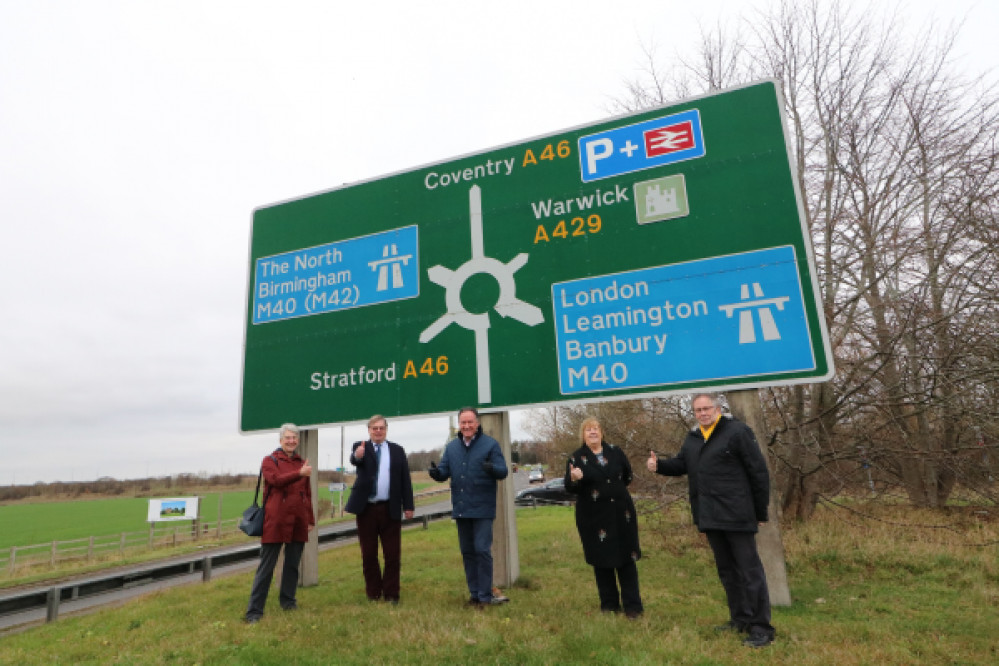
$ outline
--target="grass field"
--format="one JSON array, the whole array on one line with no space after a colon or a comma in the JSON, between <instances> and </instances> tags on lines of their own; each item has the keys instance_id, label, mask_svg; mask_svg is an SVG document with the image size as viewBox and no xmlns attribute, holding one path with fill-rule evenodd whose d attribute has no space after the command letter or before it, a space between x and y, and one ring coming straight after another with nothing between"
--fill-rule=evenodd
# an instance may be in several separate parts
<instances>
[{"instance_id":1,"label":"grass field","mask_svg":"<svg viewBox=\"0 0 999 666\"><path fill-rule=\"evenodd\" d=\"M403 600L399 607L365 601L358 548L350 545L320 554L320 584L299 591L299 612L280 611L273 590L263 622L250 626L241 623L252 574L242 574L150 595L125 606L58 622L0 638L0 662L23 664L552 664L992 664L999 660L996 616L999 608L999 564L996 557L997 524L969 522L964 531L927 532L893 523L932 524L934 516L909 511L860 522L823 508L811 522L784 531L793 605L773 610L778 641L766 650L745 649L735 635L715 633L711 628L725 619L724 600L707 547L678 511L661 518L655 531L643 526L643 557L639 569L646 614L636 621L599 613L591 569L584 564L569 507L518 510L521 579L508 591L512 603L480 612L464 608L466 593L454 525L445 521L403 533Z\"/></svg>"},{"instance_id":2,"label":"grass field","mask_svg":"<svg viewBox=\"0 0 999 666\"><path fill-rule=\"evenodd\" d=\"M28 503L20 502L0 506L0 549L95 536L147 530L150 525L146 522L149 498L124 497L112 498ZM222 520L237 518L253 499L254 490L222 491ZM200 508L202 521L209 523L219 520L219 492L203 493ZM338 506L340 492L330 493L326 484L321 484L318 498L331 501L334 507ZM199 493L158 494L157 498L194 496ZM433 484L427 483L413 483L417 492ZM329 519L328 514L320 519Z\"/></svg>"}]
</instances>

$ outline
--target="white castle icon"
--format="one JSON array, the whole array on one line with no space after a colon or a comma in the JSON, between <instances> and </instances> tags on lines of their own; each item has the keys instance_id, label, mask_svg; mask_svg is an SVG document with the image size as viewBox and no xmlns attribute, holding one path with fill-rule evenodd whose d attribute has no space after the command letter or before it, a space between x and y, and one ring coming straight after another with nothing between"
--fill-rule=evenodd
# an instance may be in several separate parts
<instances>
[{"instance_id":1,"label":"white castle icon","mask_svg":"<svg viewBox=\"0 0 999 666\"><path fill-rule=\"evenodd\" d=\"M657 183L656 185L650 185L646 191L645 200L646 216L652 216L676 213L680 210L677 204L676 188L670 188L663 191Z\"/></svg>"}]
</instances>

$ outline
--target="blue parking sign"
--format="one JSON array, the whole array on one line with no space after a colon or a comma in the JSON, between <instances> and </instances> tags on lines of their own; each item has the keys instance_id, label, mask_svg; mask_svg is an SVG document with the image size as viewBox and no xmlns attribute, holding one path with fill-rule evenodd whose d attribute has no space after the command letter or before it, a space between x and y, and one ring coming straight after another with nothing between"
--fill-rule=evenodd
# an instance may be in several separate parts
<instances>
[{"instance_id":1,"label":"blue parking sign","mask_svg":"<svg viewBox=\"0 0 999 666\"><path fill-rule=\"evenodd\" d=\"M693 109L687 111L580 137L578 141L582 182L588 182L700 157L706 155L699 110Z\"/></svg>"}]
</instances>

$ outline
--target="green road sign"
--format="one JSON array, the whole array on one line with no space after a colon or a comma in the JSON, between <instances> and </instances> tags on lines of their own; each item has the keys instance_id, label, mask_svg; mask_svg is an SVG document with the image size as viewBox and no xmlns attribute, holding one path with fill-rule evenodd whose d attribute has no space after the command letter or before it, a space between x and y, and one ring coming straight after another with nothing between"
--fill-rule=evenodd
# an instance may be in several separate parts
<instances>
[{"instance_id":1,"label":"green road sign","mask_svg":"<svg viewBox=\"0 0 999 666\"><path fill-rule=\"evenodd\" d=\"M774 83L768 81L487 151L255 210L253 218L247 304L241 414L242 431L273 429L288 421L314 426L360 421L375 413L394 416L441 414L469 404L488 410L708 388L747 387L821 381L833 374L828 338L818 301L814 267L784 133L781 103Z\"/></svg>"}]
</instances>

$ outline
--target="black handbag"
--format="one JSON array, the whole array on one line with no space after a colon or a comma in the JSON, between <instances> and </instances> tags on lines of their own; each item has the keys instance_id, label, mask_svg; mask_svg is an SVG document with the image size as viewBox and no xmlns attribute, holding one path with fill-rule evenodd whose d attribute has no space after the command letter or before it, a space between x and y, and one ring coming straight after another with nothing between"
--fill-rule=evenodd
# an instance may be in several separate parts
<instances>
[{"instance_id":1,"label":"black handbag","mask_svg":"<svg viewBox=\"0 0 999 666\"><path fill-rule=\"evenodd\" d=\"M262 536L263 531L265 511L257 502L259 494L262 472L262 466L258 476L256 489L253 502L242 514L238 527L242 531L248 536L253 537L258 537ZM263 501L265 507L266 505L268 488Z\"/></svg>"}]
</instances>

